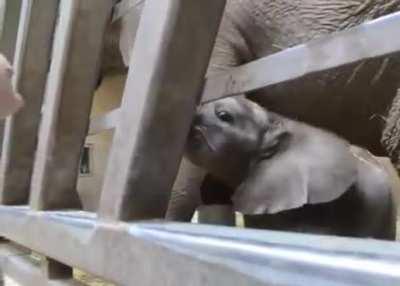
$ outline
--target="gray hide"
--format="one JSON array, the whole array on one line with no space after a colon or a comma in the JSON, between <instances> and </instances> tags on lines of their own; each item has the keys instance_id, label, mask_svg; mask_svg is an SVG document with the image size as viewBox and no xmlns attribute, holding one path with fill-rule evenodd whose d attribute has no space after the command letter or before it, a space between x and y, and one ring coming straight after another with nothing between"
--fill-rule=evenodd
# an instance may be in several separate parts
<instances>
[{"instance_id":1,"label":"gray hide","mask_svg":"<svg viewBox=\"0 0 400 286\"><path fill-rule=\"evenodd\" d=\"M395 167L399 172L400 168L400 89L399 89L390 109L389 113L385 119L386 124L384 130L382 137L382 142L387 151L389 156Z\"/></svg>"},{"instance_id":2,"label":"gray hide","mask_svg":"<svg viewBox=\"0 0 400 286\"><path fill-rule=\"evenodd\" d=\"M289 84L279 85L253 93L253 99L272 110L333 131L343 136L352 143L366 147L377 155L385 154L380 142L384 122L381 116L385 116L398 87L399 64L397 57L366 61L317 76L313 75ZM228 0L226 9L209 69L209 75L228 68L242 64L331 33L353 27L367 21L400 10L400 0L365 1L361 0L282 0L275 1L257 0ZM121 20L121 39L119 43L125 64L129 63L130 53L133 47L135 33L142 4Z\"/></svg>"},{"instance_id":3,"label":"gray hide","mask_svg":"<svg viewBox=\"0 0 400 286\"><path fill-rule=\"evenodd\" d=\"M247 225L275 229L350 236L394 239L395 228L392 196L390 179L384 167L365 149L350 146L346 141L329 132L281 116L267 111L256 104L244 98L229 98L206 104L200 108L194 122L187 146L187 155L192 161L205 169L225 186L232 189L231 202L235 210L245 214ZM217 196L221 190L215 187L213 195Z\"/></svg>"}]
</instances>

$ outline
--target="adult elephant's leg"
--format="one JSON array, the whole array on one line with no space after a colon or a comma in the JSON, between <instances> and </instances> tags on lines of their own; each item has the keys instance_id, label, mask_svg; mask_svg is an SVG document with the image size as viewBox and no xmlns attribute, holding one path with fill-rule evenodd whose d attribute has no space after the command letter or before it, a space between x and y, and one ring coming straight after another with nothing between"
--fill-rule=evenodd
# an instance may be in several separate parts
<instances>
[{"instance_id":1,"label":"adult elephant's leg","mask_svg":"<svg viewBox=\"0 0 400 286\"><path fill-rule=\"evenodd\" d=\"M229 203L230 197L230 190L223 186L213 180L205 180L206 174L204 170L194 165L184 158L181 163L177 178L173 187L166 216L166 220L189 222L193 216L194 212L198 209L198 222L205 224L235 225L235 217L233 209Z\"/></svg>"},{"instance_id":2,"label":"adult elephant's leg","mask_svg":"<svg viewBox=\"0 0 400 286\"><path fill-rule=\"evenodd\" d=\"M400 89L398 89L397 93L393 100L390 110L386 119L386 122L381 141L388 153L394 165L399 172L400 168Z\"/></svg>"},{"instance_id":3,"label":"adult elephant's leg","mask_svg":"<svg viewBox=\"0 0 400 286\"><path fill-rule=\"evenodd\" d=\"M198 208L198 222L204 224L224 225L233 226L235 225L235 215L232 204L231 197L234 192L232 188L228 187L215 178L211 175L207 175L204 180L201 186L201 198L203 205Z\"/></svg>"},{"instance_id":4,"label":"adult elephant's leg","mask_svg":"<svg viewBox=\"0 0 400 286\"><path fill-rule=\"evenodd\" d=\"M200 189L205 173L202 169L194 165L183 157L175 183L173 187L166 215L166 219L176 221L180 221L189 222L191 219L197 207L201 204Z\"/></svg>"}]
</instances>

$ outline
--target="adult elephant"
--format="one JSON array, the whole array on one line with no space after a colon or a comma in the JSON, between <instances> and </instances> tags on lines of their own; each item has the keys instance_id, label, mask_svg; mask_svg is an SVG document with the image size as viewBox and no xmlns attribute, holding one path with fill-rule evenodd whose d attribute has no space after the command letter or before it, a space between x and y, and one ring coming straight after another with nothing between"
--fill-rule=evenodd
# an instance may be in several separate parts
<instances>
[{"instance_id":1,"label":"adult elephant","mask_svg":"<svg viewBox=\"0 0 400 286\"><path fill-rule=\"evenodd\" d=\"M380 140L384 122L382 118L386 113L397 91L400 73L398 59L392 56L391 58L369 60L322 74L309 76L289 84L279 85L253 93L250 97L269 109L314 125L330 129L355 144L365 147L377 155L385 154ZM226 8L212 57L208 73L210 75L308 41L312 39L355 26L372 19L400 10L400 0L228 0ZM183 160L172 194L167 218L174 220L187 221L191 218L195 209L200 203L199 188L205 173L200 169Z\"/></svg>"}]
</instances>

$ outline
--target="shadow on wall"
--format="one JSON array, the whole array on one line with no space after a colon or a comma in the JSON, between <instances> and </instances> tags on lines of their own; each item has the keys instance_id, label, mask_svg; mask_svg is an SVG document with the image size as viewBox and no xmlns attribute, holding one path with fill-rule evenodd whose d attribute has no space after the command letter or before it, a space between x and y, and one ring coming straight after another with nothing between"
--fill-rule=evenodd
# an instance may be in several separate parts
<instances>
[{"instance_id":1,"label":"shadow on wall","mask_svg":"<svg viewBox=\"0 0 400 286\"><path fill-rule=\"evenodd\" d=\"M86 151L83 157L80 173L81 173L78 179L77 189L85 210L90 211L96 211L98 206L103 182L103 178L105 173L107 164L109 151L112 143L113 134L113 130L109 130L92 136L88 136L86 140ZM105 78L97 91L96 91L92 107L91 118L99 116L112 110L119 107L121 102L124 87L126 79L126 75L113 75Z\"/></svg>"}]
</instances>

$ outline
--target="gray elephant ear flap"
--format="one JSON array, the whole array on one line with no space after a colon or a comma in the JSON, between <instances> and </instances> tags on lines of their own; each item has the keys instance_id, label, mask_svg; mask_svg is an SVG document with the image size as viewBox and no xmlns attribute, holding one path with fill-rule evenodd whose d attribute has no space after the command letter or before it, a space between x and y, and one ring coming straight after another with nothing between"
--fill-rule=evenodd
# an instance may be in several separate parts
<instances>
[{"instance_id":1,"label":"gray elephant ear flap","mask_svg":"<svg viewBox=\"0 0 400 286\"><path fill-rule=\"evenodd\" d=\"M312 128L309 138L303 142L294 143L283 133L278 135L289 139L284 141L285 146L271 157L262 158L254 165L249 174L235 192L232 199L236 211L251 215L263 214L267 213L271 214L286 210L298 208L306 204L326 203L338 198L349 189L351 185L355 183L357 178L357 166L355 158L351 155L348 144L342 140L330 134L315 132ZM272 144L273 148L279 148L283 145L279 144Z\"/></svg>"},{"instance_id":2,"label":"gray elephant ear flap","mask_svg":"<svg viewBox=\"0 0 400 286\"><path fill-rule=\"evenodd\" d=\"M253 215L265 214L266 213L271 214L290 209L299 207L307 203L308 194L307 187L307 176L301 168L296 165L286 164L283 162L278 162L278 166L274 166L273 163L266 161L260 161L253 169L251 173L235 192L232 199L235 210L244 214Z\"/></svg>"}]
</instances>

